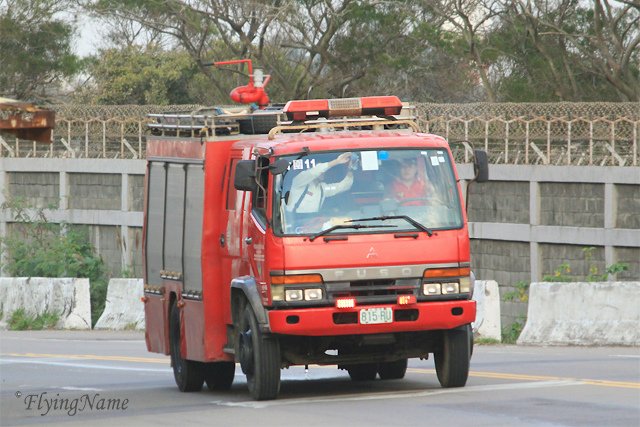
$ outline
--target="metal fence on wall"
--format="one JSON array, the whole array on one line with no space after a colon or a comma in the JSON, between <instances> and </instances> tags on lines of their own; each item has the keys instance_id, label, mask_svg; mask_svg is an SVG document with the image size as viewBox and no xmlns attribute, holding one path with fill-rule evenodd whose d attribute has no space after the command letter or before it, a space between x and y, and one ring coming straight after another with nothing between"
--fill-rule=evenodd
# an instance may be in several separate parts
<instances>
[{"instance_id":1,"label":"metal fence on wall","mask_svg":"<svg viewBox=\"0 0 640 427\"><path fill-rule=\"evenodd\" d=\"M448 139L457 162L469 163L474 148L486 149L493 164L636 166L640 163L638 144L640 121L640 103L543 103L516 104L504 103L477 103L473 104L416 104L417 121L424 131L441 135ZM201 107L194 105L162 106L72 106L53 106L57 114L52 144L48 145L0 136L0 157L49 157L138 159L144 157L149 113L179 112L186 113Z\"/></svg>"}]
</instances>

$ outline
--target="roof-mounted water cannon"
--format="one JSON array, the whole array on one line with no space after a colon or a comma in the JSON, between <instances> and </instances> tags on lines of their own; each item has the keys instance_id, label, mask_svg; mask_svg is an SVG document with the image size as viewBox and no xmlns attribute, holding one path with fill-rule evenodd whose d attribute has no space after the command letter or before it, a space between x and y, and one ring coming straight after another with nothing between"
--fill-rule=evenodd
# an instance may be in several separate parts
<instances>
[{"instance_id":1,"label":"roof-mounted water cannon","mask_svg":"<svg viewBox=\"0 0 640 427\"><path fill-rule=\"evenodd\" d=\"M265 75L261 69L253 69L251 59L240 59L238 60L233 60L212 62L204 63L205 66L211 66L220 67L225 65L240 64L246 63L248 68L249 77L249 81L247 85L237 87L230 92L230 98L235 102L243 104L250 104L254 103L263 108L268 105L270 101L265 89L270 79L270 75Z\"/></svg>"}]
</instances>

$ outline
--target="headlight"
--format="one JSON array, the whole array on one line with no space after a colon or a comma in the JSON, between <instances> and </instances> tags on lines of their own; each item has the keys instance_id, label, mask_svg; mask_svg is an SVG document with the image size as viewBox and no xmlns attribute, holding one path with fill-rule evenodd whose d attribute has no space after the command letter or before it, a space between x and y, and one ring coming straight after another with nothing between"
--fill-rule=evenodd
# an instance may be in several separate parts
<instances>
[{"instance_id":1,"label":"headlight","mask_svg":"<svg viewBox=\"0 0 640 427\"><path fill-rule=\"evenodd\" d=\"M285 292L285 300L289 302L293 302L302 301L303 299L303 291L299 289L287 289Z\"/></svg>"},{"instance_id":2,"label":"headlight","mask_svg":"<svg viewBox=\"0 0 640 427\"><path fill-rule=\"evenodd\" d=\"M459 293L459 284L456 282L452 283L444 283L442 287L442 294L455 294Z\"/></svg>"},{"instance_id":3,"label":"headlight","mask_svg":"<svg viewBox=\"0 0 640 427\"><path fill-rule=\"evenodd\" d=\"M304 299L307 301L314 301L321 300L323 297L322 293L322 289L312 288L314 289L305 289L304 292Z\"/></svg>"},{"instance_id":4,"label":"headlight","mask_svg":"<svg viewBox=\"0 0 640 427\"><path fill-rule=\"evenodd\" d=\"M441 293L441 284L439 283L426 283L424 284L423 285L423 294L428 296L431 295L440 295Z\"/></svg>"}]
</instances>

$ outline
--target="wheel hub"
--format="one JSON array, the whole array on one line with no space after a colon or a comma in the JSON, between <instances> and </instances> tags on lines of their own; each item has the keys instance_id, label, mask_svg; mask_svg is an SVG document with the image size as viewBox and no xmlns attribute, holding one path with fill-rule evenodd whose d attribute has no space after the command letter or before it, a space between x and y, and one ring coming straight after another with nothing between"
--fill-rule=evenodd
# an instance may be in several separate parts
<instances>
[{"instance_id":1,"label":"wheel hub","mask_svg":"<svg viewBox=\"0 0 640 427\"><path fill-rule=\"evenodd\" d=\"M242 370L245 375L253 375L254 371L254 355L252 337L252 332L249 328L249 330L240 333L239 338L240 338L239 349L239 359Z\"/></svg>"}]
</instances>

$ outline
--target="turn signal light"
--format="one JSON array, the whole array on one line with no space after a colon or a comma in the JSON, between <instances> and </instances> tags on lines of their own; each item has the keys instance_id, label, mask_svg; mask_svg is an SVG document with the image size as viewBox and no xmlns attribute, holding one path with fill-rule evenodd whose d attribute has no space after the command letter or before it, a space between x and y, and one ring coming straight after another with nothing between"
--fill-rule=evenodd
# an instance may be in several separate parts
<instances>
[{"instance_id":1,"label":"turn signal light","mask_svg":"<svg viewBox=\"0 0 640 427\"><path fill-rule=\"evenodd\" d=\"M271 281L272 285L310 284L315 283L322 283L322 276L319 274L310 274L306 275L287 275L271 276Z\"/></svg>"},{"instance_id":2,"label":"turn signal light","mask_svg":"<svg viewBox=\"0 0 640 427\"><path fill-rule=\"evenodd\" d=\"M459 268L446 268L428 269L423 273L424 278L428 278L432 279L434 278L453 277L470 276L470 267L465 267Z\"/></svg>"}]
</instances>

